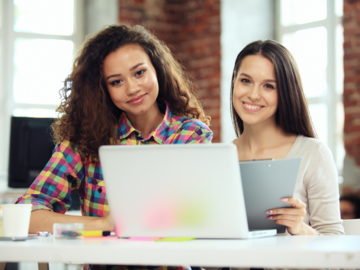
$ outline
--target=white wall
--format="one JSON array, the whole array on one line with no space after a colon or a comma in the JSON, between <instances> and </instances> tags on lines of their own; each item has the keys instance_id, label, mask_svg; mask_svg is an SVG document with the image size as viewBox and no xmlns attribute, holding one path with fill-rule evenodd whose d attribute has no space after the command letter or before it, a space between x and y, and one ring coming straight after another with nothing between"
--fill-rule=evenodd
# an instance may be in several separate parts
<instances>
[{"instance_id":1,"label":"white wall","mask_svg":"<svg viewBox=\"0 0 360 270\"><path fill-rule=\"evenodd\" d=\"M104 1L94 0L85 0L85 34L87 35L98 31L104 26L112 24L118 23L118 17L119 11L118 0L108 0Z\"/></svg>"},{"instance_id":2,"label":"white wall","mask_svg":"<svg viewBox=\"0 0 360 270\"><path fill-rule=\"evenodd\" d=\"M223 142L231 142L235 137L235 133L232 125L230 111L230 91L232 72L237 54L249 43L256 40L275 39L275 5L273 0L221 0L221 56L222 54L221 65L222 74L221 83L221 137Z\"/></svg>"}]
</instances>

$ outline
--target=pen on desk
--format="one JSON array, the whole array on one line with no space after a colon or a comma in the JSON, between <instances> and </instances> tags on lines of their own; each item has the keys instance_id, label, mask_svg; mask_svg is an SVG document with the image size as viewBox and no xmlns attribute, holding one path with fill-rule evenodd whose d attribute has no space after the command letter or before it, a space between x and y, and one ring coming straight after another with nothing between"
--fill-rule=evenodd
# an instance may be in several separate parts
<instances>
[{"instance_id":1,"label":"pen on desk","mask_svg":"<svg viewBox=\"0 0 360 270\"><path fill-rule=\"evenodd\" d=\"M106 231L97 230L93 231L83 231L83 232L82 236L85 237L97 237L110 236L113 234L109 231Z\"/></svg>"},{"instance_id":2,"label":"pen on desk","mask_svg":"<svg viewBox=\"0 0 360 270\"><path fill-rule=\"evenodd\" d=\"M43 236L47 237L51 235L51 233L46 231L38 231L36 234L39 236Z\"/></svg>"}]
</instances>

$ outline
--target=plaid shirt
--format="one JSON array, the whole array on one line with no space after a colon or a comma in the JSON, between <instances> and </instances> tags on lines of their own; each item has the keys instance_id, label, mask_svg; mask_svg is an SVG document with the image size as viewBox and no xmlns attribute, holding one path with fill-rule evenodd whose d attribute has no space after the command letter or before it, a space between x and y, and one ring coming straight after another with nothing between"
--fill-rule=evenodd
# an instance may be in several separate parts
<instances>
[{"instance_id":1,"label":"plaid shirt","mask_svg":"<svg viewBox=\"0 0 360 270\"><path fill-rule=\"evenodd\" d=\"M33 204L33 210L46 209L60 213L64 213L71 207L71 190L76 188L80 196L81 211L83 216L92 216L101 217L106 215L109 211L109 207L106 194L106 190L101 165L99 162L95 164L88 161L76 148L72 149L69 141L65 141L55 147L53 154L48 163L23 196L18 199L16 203L29 203ZM121 116L118 123L115 128L116 138L116 145L164 144L210 143L214 134L205 124L198 120L174 115L166 103L166 112L163 120L155 130L151 132L147 138L143 138L140 132L135 129L131 124L124 113Z\"/></svg>"}]
</instances>

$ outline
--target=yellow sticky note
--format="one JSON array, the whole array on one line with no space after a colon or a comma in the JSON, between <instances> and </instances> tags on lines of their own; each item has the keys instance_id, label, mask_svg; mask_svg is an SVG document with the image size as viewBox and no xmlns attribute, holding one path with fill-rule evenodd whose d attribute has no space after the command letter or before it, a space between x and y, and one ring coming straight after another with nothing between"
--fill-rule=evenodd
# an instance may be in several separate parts
<instances>
[{"instance_id":1,"label":"yellow sticky note","mask_svg":"<svg viewBox=\"0 0 360 270\"><path fill-rule=\"evenodd\" d=\"M171 237L167 238L163 238L154 240L155 241L187 241L192 240L197 238L195 237Z\"/></svg>"}]
</instances>

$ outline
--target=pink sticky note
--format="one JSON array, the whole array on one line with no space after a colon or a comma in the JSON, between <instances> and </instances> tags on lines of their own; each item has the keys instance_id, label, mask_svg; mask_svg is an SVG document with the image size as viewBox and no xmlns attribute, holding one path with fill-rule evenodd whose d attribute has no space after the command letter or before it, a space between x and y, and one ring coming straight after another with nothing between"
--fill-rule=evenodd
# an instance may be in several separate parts
<instances>
[{"instance_id":1,"label":"pink sticky note","mask_svg":"<svg viewBox=\"0 0 360 270\"><path fill-rule=\"evenodd\" d=\"M125 241L152 241L164 238L165 237L156 237L140 236L135 236L124 240Z\"/></svg>"}]
</instances>

